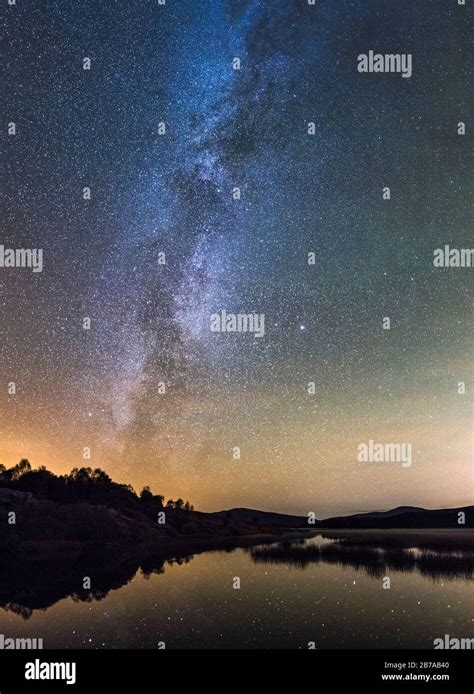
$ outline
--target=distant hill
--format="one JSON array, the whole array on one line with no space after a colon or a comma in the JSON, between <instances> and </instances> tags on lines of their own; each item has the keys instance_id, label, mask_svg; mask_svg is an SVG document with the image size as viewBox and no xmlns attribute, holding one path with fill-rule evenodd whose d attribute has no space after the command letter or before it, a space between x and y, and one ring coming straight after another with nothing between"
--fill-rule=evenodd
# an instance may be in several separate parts
<instances>
[{"instance_id":1,"label":"distant hill","mask_svg":"<svg viewBox=\"0 0 474 694\"><path fill-rule=\"evenodd\" d=\"M236 508L228 510L220 511L212 515L215 515L235 521L244 522L260 525L271 525L279 527L308 527L308 520L306 516L289 515L280 513L268 512L245 508Z\"/></svg>"},{"instance_id":2,"label":"distant hill","mask_svg":"<svg viewBox=\"0 0 474 694\"><path fill-rule=\"evenodd\" d=\"M407 506L400 506L393 509L385 511L363 512L365 513L354 514L350 517L355 518L369 518L388 517L401 514L401 513L426 512L426 509L421 507Z\"/></svg>"},{"instance_id":3,"label":"distant hill","mask_svg":"<svg viewBox=\"0 0 474 694\"><path fill-rule=\"evenodd\" d=\"M325 528L432 528L453 528L474 527L474 506L470 506L458 508L432 510L415 507L402 507L387 511L368 513L324 519L318 523L318 527ZM458 524L459 513L465 513L465 525Z\"/></svg>"},{"instance_id":4,"label":"distant hill","mask_svg":"<svg viewBox=\"0 0 474 694\"><path fill-rule=\"evenodd\" d=\"M307 516L288 515L243 508L237 508L218 512L214 515L226 517L234 521L247 522L257 525L294 528L300 527L313 528L451 528L474 527L474 506L470 506L458 508L430 510L419 507L407 506L402 506L386 511L377 511L329 518L322 520L317 520L314 525L309 525ZM461 512L465 514L465 526L458 523L458 516Z\"/></svg>"}]
</instances>

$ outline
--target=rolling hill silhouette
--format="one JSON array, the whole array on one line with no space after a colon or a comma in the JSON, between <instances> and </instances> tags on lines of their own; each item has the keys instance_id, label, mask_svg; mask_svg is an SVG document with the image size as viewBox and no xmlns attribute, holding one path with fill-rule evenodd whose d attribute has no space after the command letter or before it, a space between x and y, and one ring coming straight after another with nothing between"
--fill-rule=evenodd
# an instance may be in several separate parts
<instances>
[{"instance_id":1,"label":"rolling hill silhouette","mask_svg":"<svg viewBox=\"0 0 474 694\"><path fill-rule=\"evenodd\" d=\"M255 524L270 524L276 527L299 528L395 528L455 528L474 527L474 506L469 506L457 508L429 510L420 507L400 506L386 511L378 511L334 517L318 520L313 524L309 524L307 516L288 515L245 508L237 508L221 511L214 515L222 516L237 521L243 521ZM463 517L458 514L464 514L464 524L460 522Z\"/></svg>"}]
</instances>

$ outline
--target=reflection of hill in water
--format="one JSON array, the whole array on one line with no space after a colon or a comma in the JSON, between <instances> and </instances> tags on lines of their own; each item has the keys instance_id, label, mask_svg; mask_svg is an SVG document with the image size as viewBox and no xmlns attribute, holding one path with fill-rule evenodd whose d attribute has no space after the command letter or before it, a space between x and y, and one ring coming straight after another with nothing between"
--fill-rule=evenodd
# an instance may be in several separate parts
<instances>
[{"instance_id":1,"label":"reflection of hill in water","mask_svg":"<svg viewBox=\"0 0 474 694\"><path fill-rule=\"evenodd\" d=\"M474 572L474 553L471 540L466 544L459 542L453 544L429 537L417 538L408 536L403 539L381 535L364 538L362 533L346 536L325 533L324 537L333 541L321 545L305 541L283 542L269 546L258 546L248 550L251 557L256 563L285 564L305 568L312 564L325 563L364 569L368 575L379 578L385 576L388 570L407 572L417 572L432 579L463 579L472 580Z\"/></svg>"},{"instance_id":2,"label":"reflection of hill in water","mask_svg":"<svg viewBox=\"0 0 474 694\"><path fill-rule=\"evenodd\" d=\"M324 532L322 545L307 539L295 539L254 546L245 549L255 563L285 564L305 568L312 564L325 563L363 569L371 576L379 578L385 575L389 569L407 572L417 572L434 580L458 578L472 580L474 571L474 537L466 535L466 543L462 535L442 538L428 535L391 535L360 531L350 534L343 531ZM90 602L104 599L110 591L119 589L129 583L139 570L146 579L149 575L165 573L165 564L186 563L194 559L190 549L174 553L141 555L138 548L135 554L115 546L96 546L73 556L65 554L60 558L23 561L14 556L2 557L0 563L0 607L28 619L34 610L47 608L70 596L75 602ZM83 579L90 576L92 590L83 590ZM196 552L209 550L196 544ZM234 547L225 547L226 551L233 551ZM223 551L216 546L212 551Z\"/></svg>"}]
</instances>

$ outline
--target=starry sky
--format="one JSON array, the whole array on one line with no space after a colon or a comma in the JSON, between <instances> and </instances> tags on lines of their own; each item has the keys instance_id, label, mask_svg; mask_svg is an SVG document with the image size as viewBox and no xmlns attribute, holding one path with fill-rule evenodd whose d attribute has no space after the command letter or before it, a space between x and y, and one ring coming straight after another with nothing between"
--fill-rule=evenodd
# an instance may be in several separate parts
<instances>
[{"instance_id":1,"label":"starry sky","mask_svg":"<svg viewBox=\"0 0 474 694\"><path fill-rule=\"evenodd\" d=\"M0 243L13 248L43 248L45 269L39 274L24 268L0 268L0 463L13 466L23 456L60 474L82 465L104 468L114 479L169 496L188 498L202 511L242 506L324 516L411 504L431 507L468 505L474 498L471 439L472 343L472 269L433 267L433 251L441 245L469 248L472 224L472 147L469 56L472 8L450 0L317 0L315 7L302 0L167 0L163 7L157 0L17 0L16 6L0 8L7 53L2 61L2 175ZM368 440L413 443L413 464L407 469L395 463L359 463L356 448ZM357 56L370 50L413 54L413 75L358 73ZM265 314L265 336L210 332L210 314L221 311ZM458 122L466 122L466 135L458 135ZM16 135L6 133L9 122L16 122ZM83 447L91 448L91 460L83 460ZM16 382L16 395L7 394L10 382ZM390 187L391 200L382 199L385 186ZM83 188L91 189L91 200L83 200Z\"/></svg>"}]
</instances>

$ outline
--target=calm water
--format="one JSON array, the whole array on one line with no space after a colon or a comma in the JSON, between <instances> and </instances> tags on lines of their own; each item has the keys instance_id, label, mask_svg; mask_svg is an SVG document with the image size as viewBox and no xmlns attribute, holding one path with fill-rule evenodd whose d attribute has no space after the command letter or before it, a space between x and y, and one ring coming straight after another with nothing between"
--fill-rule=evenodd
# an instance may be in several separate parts
<instances>
[{"instance_id":1,"label":"calm water","mask_svg":"<svg viewBox=\"0 0 474 694\"><path fill-rule=\"evenodd\" d=\"M391 568L353 552L326 561L311 554L313 549L331 543L320 536L289 547L274 545L250 550L236 549L230 552L207 552L190 558L182 564L164 562L162 573L144 575L140 569L127 584L109 591L102 599L85 602L66 597L45 609L34 609L28 619L5 609L0 610L0 632L9 637L43 637L45 648L155 648L163 640L168 648L282 648L307 648L308 641L314 641L317 648L352 648L361 647L432 648L433 639L447 634L460 638L474 638L474 581L462 576L451 564L445 569L430 559L428 573L423 576L418 565L411 565L408 555L391 560L401 568ZM382 589L383 576L390 576L391 589ZM241 590L233 589L233 577L240 577ZM409 550L416 560L416 550Z\"/></svg>"}]
</instances>

